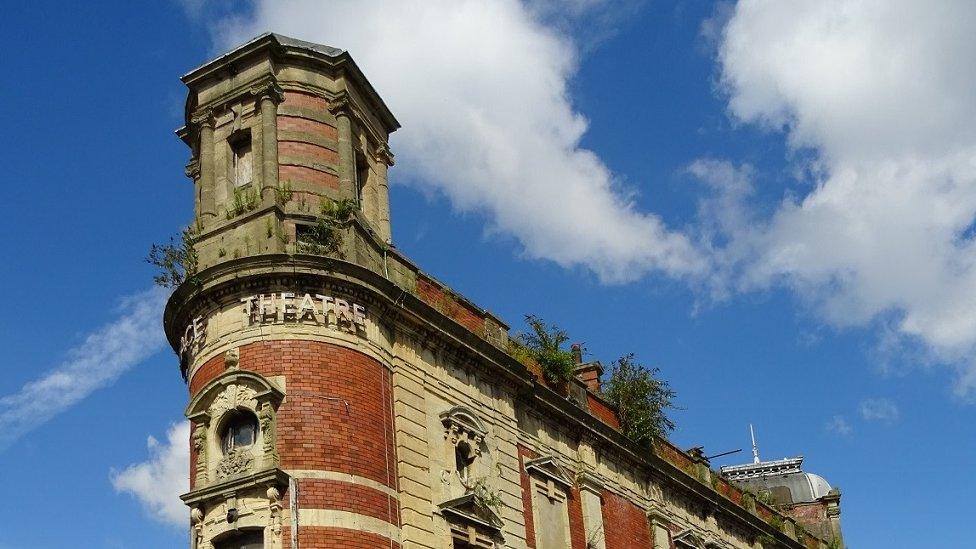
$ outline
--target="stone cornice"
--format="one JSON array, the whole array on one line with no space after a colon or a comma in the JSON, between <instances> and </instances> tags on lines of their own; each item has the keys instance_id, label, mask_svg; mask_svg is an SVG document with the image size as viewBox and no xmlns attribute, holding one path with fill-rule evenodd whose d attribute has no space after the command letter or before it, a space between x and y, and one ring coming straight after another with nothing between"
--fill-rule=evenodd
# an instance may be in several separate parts
<instances>
[{"instance_id":1,"label":"stone cornice","mask_svg":"<svg viewBox=\"0 0 976 549\"><path fill-rule=\"evenodd\" d=\"M220 483L212 484L200 489L191 491L179 497L190 507L214 498L232 496L241 491L255 488L274 487L287 487L289 475L280 469L272 468L249 475L228 480Z\"/></svg>"}]
</instances>

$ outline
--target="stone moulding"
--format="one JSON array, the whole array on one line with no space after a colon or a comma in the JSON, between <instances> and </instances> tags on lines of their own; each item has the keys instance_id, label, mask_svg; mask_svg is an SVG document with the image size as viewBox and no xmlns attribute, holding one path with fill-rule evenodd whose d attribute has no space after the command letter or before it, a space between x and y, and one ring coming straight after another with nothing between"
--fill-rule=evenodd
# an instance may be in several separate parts
<instances>
[{"instance_id":1,"label":"stone moulding","mask_svg":"<svg viewBox=\"0 0 976 549\"><path fill-rule=\"evenodd\" d=\"M196 453L196 462L194 466L195 486L204 486L209 482L241 477L253 470L277 466L279 461L276 443L276 410L284 398L284 393L264 377L235 367L227 370L202 388L192 399L185 412L193 427L192 443ZM256 457L251 448L235 450L217 460L212 453L216 453L219 423L227 412L236 409L245 409L257 416L262 443Z\"/></svg>"},{"instance_id":2,"label":"stone moulding","mask_svg":"<svg viewBox=\"0 0 976 549\"><path fill-rule=\"evenodd\" d=\"M194 507L216 499L225 499L255 488L266 488L275 487L282 491L288 487L289 475L280 469L273 468L223 482L213 484L184 494L179 497L189 506Z\"/></svg>"}]
</instances>

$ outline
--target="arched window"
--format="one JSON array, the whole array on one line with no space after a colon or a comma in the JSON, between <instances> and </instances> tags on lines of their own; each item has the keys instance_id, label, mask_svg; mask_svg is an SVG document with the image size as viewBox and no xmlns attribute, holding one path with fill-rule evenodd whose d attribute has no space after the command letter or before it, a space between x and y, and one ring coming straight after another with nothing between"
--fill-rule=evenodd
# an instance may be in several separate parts
<instances>
[{"instance_id":1,"label":"arched window","mask_svg":"<svg viewBox=\"0 0 976 549\"><path fill-rule=\"evenodd\" d=\"M215 549L264 549L263 531L257 530L252 530L250 531L245 531L215 543Z\"/></svg>"},{"instance_id":2,"label":"arched window","mask_svg":"<svg viewBox=\"0 0 976 549\"><path fill-rule=\"evenodd\" d=\"M221 437L222 448L224 453L229 453L236 449L249 447L256 442L258 427L257 417L252 413L239 410L232 410L225 421Z\"/></svg>"}]
</instances>

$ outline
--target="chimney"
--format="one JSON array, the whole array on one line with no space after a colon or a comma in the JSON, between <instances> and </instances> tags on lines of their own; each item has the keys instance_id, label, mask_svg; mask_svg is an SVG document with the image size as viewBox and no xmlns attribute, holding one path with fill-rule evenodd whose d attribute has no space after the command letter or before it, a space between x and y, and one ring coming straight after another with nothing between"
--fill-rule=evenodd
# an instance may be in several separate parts
<instances>
[{"instance_id":1,"label":"chimney","mask_svg":"<svg viewBox=\"0 0 976 549\"><path fill-rule=\"evenodd\" d=\"M582 364L582 347L580 343L573 343L571 346L571 350L573 357L574 361L577 366Z\"/></svg>"},{"instance_id":2,"label":"chimney","mask_svg":"<svg viewBox=\"0 0 976 549\"><path fill-rule=\"evenodd\" d=\"M603 372L603 366L597 361L585 363L582 362L582 348L581 344L577 343L571 346L571 348L576 366L574 372L576 377L583 382L587 389L594 392L600 392L600 377Z\"/></svg>"}]
</instances>

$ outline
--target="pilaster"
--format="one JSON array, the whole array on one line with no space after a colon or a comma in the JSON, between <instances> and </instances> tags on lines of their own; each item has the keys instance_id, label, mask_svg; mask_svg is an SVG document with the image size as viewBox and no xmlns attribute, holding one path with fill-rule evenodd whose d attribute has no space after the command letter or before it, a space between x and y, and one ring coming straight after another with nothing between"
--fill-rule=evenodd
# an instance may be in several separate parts
<instances>
[{"instance_id":1,"label":"pilaster","mask_svg":"<svg viewBox=\"0 0 976 549\"><path fill-rule=\"evenodd\" d=\"M199 143L200 202L200 218L202 225L207 226L212 225L216 217L215 184L215 163L214 120L213 111L208 108L200 111L191 119L191 123L198 129Z\"/></svg>"},{"instance_id":2,"label":"pilaster","mask_svg":"<svg viewBox=\"0 0 976 549\"><path fill-rule=\"evenodd\" d=\"M392 238L391 231L388 176L388 168L394 164L394 157L387 144L381 144L377 149L374 154L377 184L376 215L376 227L380 237L383 241L389 244Z\"/></svg>"},{"instance_id":3,"label":"pilaster","mask_svg":"<svg viewBox=\"0 0 976 549\"><path fill-rule=\"evenodd\" d=\"M353 147L352 122L352 116L350 99L347 92L343 91L330 100L328 110L336 117L337 123L339 158L339 191L340 197L355 200L357 196L357 190L355 186L355 153Z\"/></svg>"}]
</instances>

